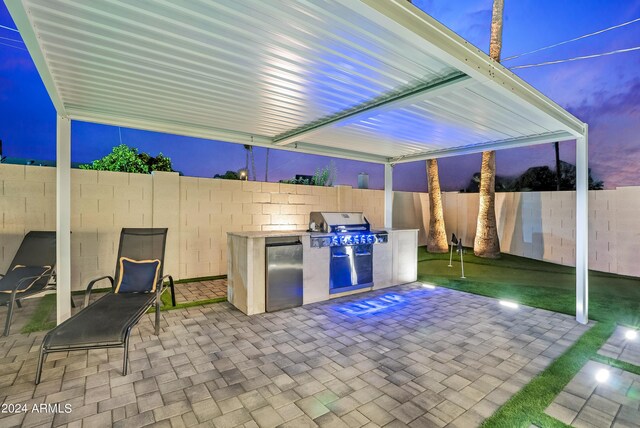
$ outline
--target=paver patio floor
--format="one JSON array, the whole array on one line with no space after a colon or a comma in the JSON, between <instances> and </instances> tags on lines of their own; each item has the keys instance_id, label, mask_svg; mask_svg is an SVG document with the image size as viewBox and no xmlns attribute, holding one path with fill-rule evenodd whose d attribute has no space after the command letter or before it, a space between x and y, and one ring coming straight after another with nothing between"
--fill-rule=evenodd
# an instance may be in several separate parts
<instances>
[{"instance_id":1,"label":"paver patio floor","mask_svg":"<svg viewBox=\"0 0 640 428\"><path fill-rule=\"evenodd\" d=\"M121 377L121 349L52 354L47 358L41 385L33 384L38 347L44 333L26 335L16 334L0 339L0 401L7 403L70 403L74 411L55 415L38 413L0 414L0 426L48 424L78 426L141 426L154 423L165 426L295 426L476 426L574 342L587 329L569 316L526 307L515 310L500 306L496 300L445 289L429 290L416 283L263 315L247 317L226 302L200 307L163 312L160 337L153 336L152 315L146 315L131 335L131 374Z\"/></svg>"},{"instance_id":2,"label":"paver patio floor","mask_svg":"<svg viewBox=\"0 0 640 428\"><path fill-rule=\"evenodd\" d=\"M608 427L625 428L639 427L640 421L640 376L590 360L556 398L552 404L546 409L546 413L560 420L565 423L578 428L604 428ZM595 374L602 369L607 369L610 373L609 379L603 383L599 383L595 378Z\"/></svg>"},{"instance_id":3,"label":"paver patio floor","mask_svg":"<svg viewBox=\"0 0 640 428\"><path fill-rule=\"evenodd\" d=\"M612 335L598 352L599 354L626 362L635 365L640 365L640 339L630 340L626 339L625 335L628 330L626 327L618 326Z\"/></svg>"}]
</instances>

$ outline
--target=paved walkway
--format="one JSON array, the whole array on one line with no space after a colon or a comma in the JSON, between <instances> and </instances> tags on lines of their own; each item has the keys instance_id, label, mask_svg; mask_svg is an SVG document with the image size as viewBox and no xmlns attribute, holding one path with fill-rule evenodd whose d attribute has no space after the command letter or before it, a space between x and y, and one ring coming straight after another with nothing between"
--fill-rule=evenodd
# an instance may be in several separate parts
<instances>
[{"instance_id":1,"label":"paved walkway","mask_svg":"<svg viewBox=\"0 0 640 428\"><path fill-rule=\"evenodd\" d=\"M603 428L608 427L621 428L640 427L640 376L597 362L589 361L556 398L552 404L546 409L546 413L567 424L581 428ZM640 337L630 341L625 336L629 328L619 326L598 352L602 355L636 365L640 365ZM596 374L601 370L608 370L609 378L601 382L596 379Z\"/></svg>"},{"instance_id":2,"label":"paved walkway","mask_svg":"<svg viewBox=\"0 0 640 428\"><path fill-rule=\"evenodd\" d=\"M181 303L206 300L224 297L227 295L227 279L218 279L216 280L197 281L195 282L175 284L176 300L177 303Z\"/></svg>"},{"instance_id":3,"label":"paved walkway","mask_svg":"<svg viewBox=\"0 0 640 428\"><path fill-rule=\"evenodd\" d=\"M33 383L38 347L44 333L26 335L16 334L0 339L0 401L7 403L59 403L72 405L72 413L50 414L36 413L0 414L0 426L51 424L77 426L142 426L154 423L164 426L293 426L444 426L471 427L479 424L569 346L588 328L576 323L572 317L533 308L510 309L500 306L496 300L444 289L431 290L412 284L268 314L246 317L227 302L162 313L161 336L153 336L152 315L146 315L131 335L131 374L121 377L121 349L52 354L46 361L42 383L36 387Z\"/></svg>"},{"instance_id":4,"label":"paved walkway","mask_svg":"<svg viewBox=\"0 0 640 428\"><path fill-rule=\"evenodd\" d=\"M557 397L551 405L547 408L546 413L565 423L578 428L604 428L608 427L623 428L640 427L640 376L596 362L589 361ZM606 382L600 383L595 378L596 373L602 369L606 369L610 373L609 378Z\"/></svg>"},{"instance_id":5,"label":"paved walkway","mask_svg":"<svg viewBox=\"0 0 640 428\"><path fill-rule=\"evenodd\" d=\"M598 352L600 354L604 356L620 360L635 365L640 366L640 336L633 340L626 339L625 335L629 329L625 327L618 326L612 335Z\"/></svg>"}]
</instances>

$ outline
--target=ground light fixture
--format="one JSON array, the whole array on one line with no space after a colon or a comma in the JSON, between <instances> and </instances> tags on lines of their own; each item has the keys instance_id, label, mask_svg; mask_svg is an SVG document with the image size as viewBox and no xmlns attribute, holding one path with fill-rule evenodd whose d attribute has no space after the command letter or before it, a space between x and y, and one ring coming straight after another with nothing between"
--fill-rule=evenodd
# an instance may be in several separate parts
<instances>
[{"instance_id":1,"label":"ground light fixture","mask_svg":"<svg viewBox=\"0 0 640 428\"><path fill-rule=\"evenodd\" d=\"M595 379L600 383L605 383L609 378L610 374L609 370L605 369L601 369L596 372Z\"/></svg>"},{"instance_id":2,"label":"ground light fixture","mask_svg":"<svg viewBox=\"0 0 640 428\"><path fill-rule=\"evenodd\" d=\"M501 300L499 301L500 305L513 309L518 309L519 307L519 305L517 303L509 301Z\"/></svg>"},{"instance_id":3,"label":"ground light fixture","mask_svg":"<svg viewBox=\"0 0 640 428\"><path fill-rule=\"evenodd\" d=\"M432 284L426 283L422 283L422 287L428 289L432 289L432 290L436 288L436 286Z\"/></svg>"},{"instance_id":4,"label":"ground light fixture","mask_svg":"<svg viewBox=\"0 0 640 428\"><path fill-rule=\"evenodd\" d=\"M630 340L635 340L637 337L637 331L632 329L630 329L626 331L625 336L626 339L632 341Z\"/></svg>"}]
</instances>

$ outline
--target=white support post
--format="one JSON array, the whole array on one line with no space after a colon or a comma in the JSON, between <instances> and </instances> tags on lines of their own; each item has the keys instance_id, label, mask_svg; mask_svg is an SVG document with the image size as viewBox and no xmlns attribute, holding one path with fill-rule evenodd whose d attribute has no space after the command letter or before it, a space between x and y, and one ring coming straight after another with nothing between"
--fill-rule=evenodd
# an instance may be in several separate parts
<instances>
[{"instance_id":1,"label":"white support post","mask_svg":"<svg viewBox=\"0 0 640 428\"><path fill-rule=\"evenodd\" d=\"M57 311L57 323L59 324L71 316L71 247L70 243L71 233L70 227L71 213L71 187L70 183L71 167L71 120L58 115L57 120L56 173L56 259Z\"/></svg>"},{"instance_id":2,"label":"white support post","mask_svg":"<svg viewBox=\"0 0 640 428\"><path fill-rule=\"evenodd\" d=\"M384 228L392 228L393 226L393 165L387 163L384 167Z\"/></svg>"},{"instance_id":3,"label":"white support post","mask_svg":"<svg viewBox=\"0 0 640 428\"><path fill-rule=\"evenodd\" d=\"M585 125L584 135L576 140L576 251L576 320L583 324L588 323L588 210L588 126Z\"/></svg>"}]
</instances>

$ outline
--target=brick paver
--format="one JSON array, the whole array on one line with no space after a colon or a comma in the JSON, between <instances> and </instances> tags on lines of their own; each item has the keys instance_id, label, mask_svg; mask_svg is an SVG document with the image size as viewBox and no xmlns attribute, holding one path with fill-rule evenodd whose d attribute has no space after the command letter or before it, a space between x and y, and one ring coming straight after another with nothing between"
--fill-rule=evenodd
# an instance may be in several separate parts
<instances>
[{"instance_id":1,"label":"brick paver","mask_svg":"<svg viewBox=\"0 0 640 428\"><path fill-rule=\"evenodd\" d=\"M601 355L624 361L636 365L640 366L640 332L635 333L639 335L634 340L630 340L625 337L626 334L629 329L626 327L618 326L602 348L597 352Z\"/></svg>"},{"instance_id":2,"label":"brick paver","mask_svg":"<svg viewBox=\"0 0 640 428\"><path fill-rule=\"evenodd\" d=\"M546 410L547 414L565 423L579 428L636 427L640 426L640 376L596 362L590 361L577 374ZM610 376L606 382L600 383L596 380L595 375L601 369L609 369Z\"/></svg>"},{"instance_id":3,"label":"brick paver","mask_svg":"<svg viewBox=\"0 0 640 428\"><path fill-rule=\"evenodd\" d=\"M205 423L217 426L414 426L474 426L480 423L570 345L589 327L577 324L571 316L525 307L515 310L502 307L493 299L444 289L428 290L416 283L268 314L246 316L226 302L200 307L162 312L161 335L153 335L152 313L145 316L131 334L131 373L121 377L122 349L82 351L49 355L45 364L41 386L33 385L38 348L44 333L16 334L0 339L0 401L7 403L57 402L74 406L71 414L33 420L38 423L98 425L139 426L154 423L183 426ZM0 414L0 426L23 423L25 415Z\"/></svg>"}]
</instances>

